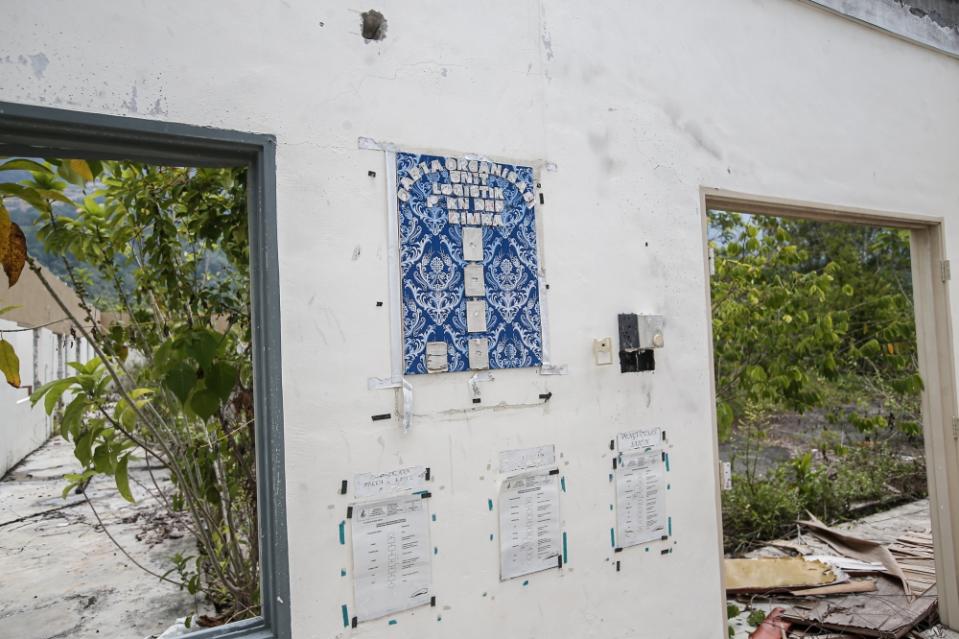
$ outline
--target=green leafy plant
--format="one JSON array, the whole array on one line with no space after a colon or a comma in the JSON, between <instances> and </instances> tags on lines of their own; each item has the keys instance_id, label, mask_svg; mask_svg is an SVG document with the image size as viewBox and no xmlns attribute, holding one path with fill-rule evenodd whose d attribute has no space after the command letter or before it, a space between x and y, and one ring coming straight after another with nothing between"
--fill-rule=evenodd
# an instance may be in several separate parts
<instances>
[{"instance_id":1,"label":"green leafy plant","mask_svg":"<svg viewBox=\"0 0 959 639\"><path fill-rule=\"evenodd\" d=\"M73 375L41 386L31 397L51 414L58 413L60 434L71 443L82 470L67 477L66 491L81 491L96 476L111 476L120 495L133 502L129 473L131 459L143 458L153 480L145 491L165 510L184 514L186 525L196 541L196 555L174 558L172 570L158 577L194 593L203 593L219 612L215 619L199 617L207 625L255 615L259 609L259 574L249 300L249 254L244 170L154 166L126 161L94 162L72 159L37 161L17 158L0 165L0 169L28 171L29 178L0 185L0 196L21 200L36 212L31 231L45 254L60 261L67 280L79 296L81 312L77 315L58 297L34 258L25 254L25 261L47 288L78 333L88 340L98 356L88 362L72 362ZM108 285L108 294L92 298L88 289L91 274ZM167 471L175 490L163 490L154 473ZM114 318L109 323L96 320L95 305Z\"/></svg>"}]
</instances>

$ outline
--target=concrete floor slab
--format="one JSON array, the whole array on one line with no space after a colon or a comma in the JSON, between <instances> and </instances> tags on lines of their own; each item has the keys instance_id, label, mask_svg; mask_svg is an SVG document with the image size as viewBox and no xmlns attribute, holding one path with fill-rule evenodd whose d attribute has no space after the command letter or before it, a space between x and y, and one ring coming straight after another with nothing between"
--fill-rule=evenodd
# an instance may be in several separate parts
<instances>
[{"instance_id":1,"label":"concrete floor slab","mask_svg":"<svg viewBox=\"0 0 959 639\"><path fill-rule=\"evenodd\" d=\"M198 602L189 594L144 572L123 555L99 526L90 507L81 495L60 496L66 482L62 475L79 469L70 444L56 436L0 481L0 595L0 639L100 639L104 637L139 639L159 634L178 618L193 613ZM194 544L176 522L164 521L173 536L148 534L151 522L163 515L145 488L152 483L142 459L130 466L131 488L138 502L129 504L119 496L111 478L97 477L86 490L109 532L140 564L161 575L171 568L170 558L177 553L190 554ZM159 476L160 486L169 490L170 482Z\"/></svg>"}]
</instances>

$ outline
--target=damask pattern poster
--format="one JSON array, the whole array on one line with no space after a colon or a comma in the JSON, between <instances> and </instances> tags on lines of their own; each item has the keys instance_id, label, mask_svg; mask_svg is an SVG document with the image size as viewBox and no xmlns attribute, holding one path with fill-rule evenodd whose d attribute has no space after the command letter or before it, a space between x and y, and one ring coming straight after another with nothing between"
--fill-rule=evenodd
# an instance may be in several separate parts
<instances>
[{"instance_id":1,"label":"damask pattern poster","mask_svg":"<svg viewBox=\"0 0 959 639\"><path fill-rule=\"evenodd\" d=\"M497 369L539 366L543 361L538 253L536 230L534 176L532 167L461 158L396 152L396 172L405 374L492 368Z\"/></svg>"}]
</instances>

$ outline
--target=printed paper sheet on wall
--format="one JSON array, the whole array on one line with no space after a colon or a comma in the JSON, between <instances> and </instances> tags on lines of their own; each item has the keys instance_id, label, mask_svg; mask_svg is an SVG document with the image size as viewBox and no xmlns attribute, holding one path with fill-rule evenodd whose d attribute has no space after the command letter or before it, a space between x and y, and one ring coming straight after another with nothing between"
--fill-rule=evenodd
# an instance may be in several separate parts
<instances>
[{"instance_id":1,"label":"printed paper sheet on wall","mask_svg":"<svg viewBox=\"0 0 959 639\"><path fill-rule=\"evenodd\" d=\"M617 439L620 449L615 477L616 509L616 546L624 548L659 539L668 533L668 527L665 502L666 495L665 465L663 460L664 452L660 435L662 431L654 429L618 434Z\"/></svg>"},{"instance_id":2,"label":"printed paper sheet on wall","mask_svg":"<svg viewBox=\"0 0 959 639\"><path fill-rule=\"evenodd\" d=\"M535 210L534 173L532 167L452 157L396 152L396 170L405 374L483 369L533 367L543 363L538 251Z\"/></svg>"},{"instance_id":3,"label":"printed paper sheet on wall","mask_svg":"<svg viewBox=\"0 0 959 639\"><path fill-rule=\"evenodd\" d=\"M559 509L559 477L555 469L543 468L509 476L503 479L500 486L499 503L500 579L506 580L547 569L560 567L562 544Z\"/></svg>"},{"instance_id":4,"label":"printed paper sheet on wall","mask_svg":"<svg viewBox=\"0 0 959 639\"><path fill-rule=\"evenodd\" d=\"M430 603L432 586L431 557L428 500L418 495L398 497L354 505L352 520L352 538L354 573L354 590L356 614L359 621L365 621Z\"/></svg>"}]
</instances>

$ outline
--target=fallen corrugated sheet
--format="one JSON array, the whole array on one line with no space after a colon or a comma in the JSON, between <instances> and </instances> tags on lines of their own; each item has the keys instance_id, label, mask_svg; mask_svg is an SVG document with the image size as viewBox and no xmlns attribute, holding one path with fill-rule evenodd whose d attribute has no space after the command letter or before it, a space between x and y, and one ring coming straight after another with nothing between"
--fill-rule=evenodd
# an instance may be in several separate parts
<instances>
[{"instance_id":1,"label":"fallen corrugated sheet","mask_svg":"<svg viewBox=\"0 0 959 639\"><path fill-rule=\"evenodd\" d=\"M878 562L887 568L890 575L894 576L900 580L907 596L911 594L911 589L908 581L898 563L889 550L878 542L854 536L850 534L827 526L810 514L810 520L800 521L800 524L810 529L819 537L840 554L867 562Z\"/></svg>"},{"instance_id":2,"label":"fallen corrugated sheet","mask_svg":"<svg viewBox=\"0 0 959 639\"><path fill-rule=\"evenodd\" d=\"M851 633L862 636L886 639L900 639L936 609L938 595L933 587L921 595L911 597L904 594L899 583L883 577L876 582L876 592L832 596L827 598L796 604L782 615L783 619L809 627Z\"/></svg>"},{"instance_id":3,"label":"fallen corrugated sheet","mask_svg":"<svg viewBox=\"0 0 959 639\"><path fill-rule=\"evenodd\" d=\"M836 583L840 578L840 573L825 563L818 561L809 561L803 558L756 558L754 559L725 559L724 566L726 592L732 593L760 593L776 591L787 591L805 587L821 586Z\"/></svg>"}]
</instances>

